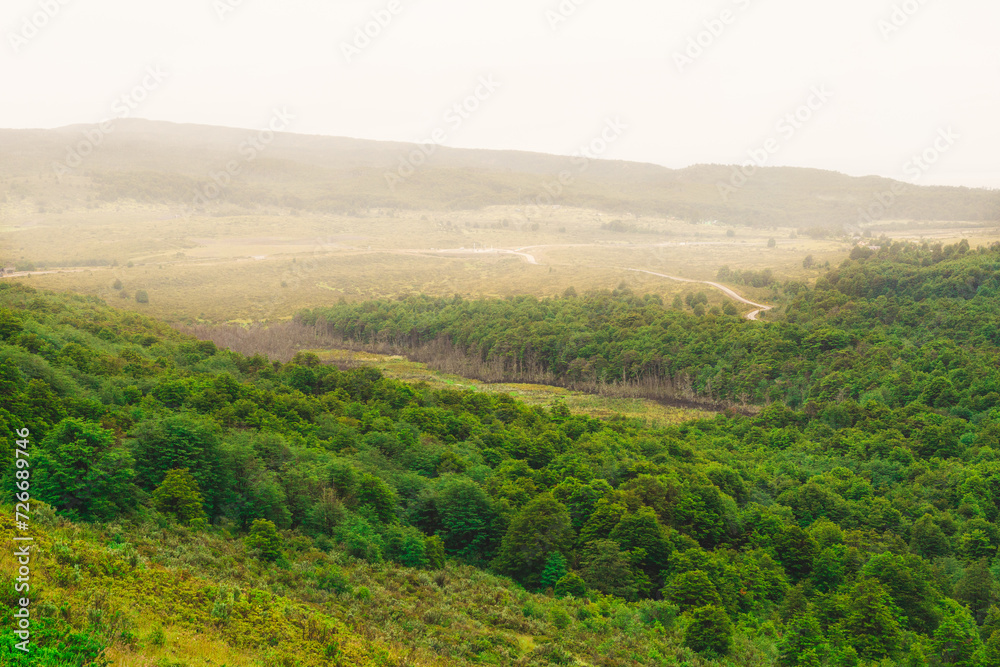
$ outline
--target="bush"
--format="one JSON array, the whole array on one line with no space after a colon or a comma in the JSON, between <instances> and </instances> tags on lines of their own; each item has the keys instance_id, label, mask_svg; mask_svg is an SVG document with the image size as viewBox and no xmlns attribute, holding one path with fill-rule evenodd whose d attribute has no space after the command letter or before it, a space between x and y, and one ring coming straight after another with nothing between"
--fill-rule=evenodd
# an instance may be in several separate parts
<instances>
[{"instance_id":1,"label":"bush","mask_svg":"<svg viewBox=\"0 0 1000 667\"><path fill-rule=\"evenodd\" d=\"M557 581L554 591L556 595L560 597L571 596L579 598L587 597L587 589L586 584L582 578L575 573L570 572Z\"/></svg>"},{"instance_id":2,"label":"bush","mask_svg":"<svg viewBox=\"0 0 1000 667\"><path fill-rule=\"evenodd\" d=\"M153 491L153 503L157 510L174 518L179 522L188 523L194 520L205 520L205 513L203 507L203 500L197 482L186 467L167 471L164 481Z\"/></svg>"},{"instance_id":3,"label":"bush","mask_svg":"<svg viewBox=\"0 0 1000 667\"><path fill-rule=\"evenodd\" d=\"M149 302L148 294L146 290L137 290L135 294L135 299L137 303L141 303L145 304Z\"/></svg>"},{"instance_id":4,"label":"bush","mask_svg":"<svg viewBox=\"0 0 1000 667\"><path fill-rule=\"evenodd\" d=\"M720 606L708 605L690 611L690 621L684 633L684 643L691 649L700 653L710 653L718 655L728 655L732 649L732 624L727 614Z\"/></svg>"},{"instance_id":5,"label":"bush","mask_svg":"<svg viewBox=\"0 0 1000 667\"><path fill-rule=\"evenodd\" d=\"M246 539L247 547L254 551L258 557L270 561L276 561L282 554L282 540L273 522L265 519L258 519L253 522L249 535Z\"/></svg>"}]
</instances>

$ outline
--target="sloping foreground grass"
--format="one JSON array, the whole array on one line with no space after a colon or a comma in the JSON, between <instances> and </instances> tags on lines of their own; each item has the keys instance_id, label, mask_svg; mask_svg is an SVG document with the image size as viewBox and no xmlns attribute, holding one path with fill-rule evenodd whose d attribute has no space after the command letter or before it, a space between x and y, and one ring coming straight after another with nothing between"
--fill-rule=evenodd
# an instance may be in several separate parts
<instances>
[{"instance_id":1,"label":"sloping foreground grass","mask_svg":"<svg viewBox=\"0 0 1000 667\"><path fill-rule=\"evenodd\" d=\"M529 594L512 583L472 567L450 564L436 572L358 561L328 543L328 551L318 550L311 539L285 533L286 557L271 565L255 559L224 527L198 531L171 524L156 514L135 523L75 524L55 516L46 505L33 505L31 582L32 652L25 657L13 648L15 559L10 548L0 553L4 582L0 613L0 664L63 667L90 665L133 667L255 667L454 665L652 665L771 664L774 643L737 632L734 652L724 663L707 660L681 646L677 608L665 602L628 603L609 597L578 599ZM0 506L0 541L14 544L13 506Z\"/></svg>"}]
</instances>

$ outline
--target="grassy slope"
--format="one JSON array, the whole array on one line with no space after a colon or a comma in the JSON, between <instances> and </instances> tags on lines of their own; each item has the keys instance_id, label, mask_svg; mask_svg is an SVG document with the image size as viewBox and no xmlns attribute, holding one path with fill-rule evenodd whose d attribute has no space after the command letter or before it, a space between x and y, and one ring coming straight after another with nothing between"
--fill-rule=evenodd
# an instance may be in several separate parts
<instances>
[{"instance_id":1,"label":"grassy slope","mask_svg":"<svg viewBox=\"0 0 1000 667\"><path fill-rule=\"evenodd\" d=\"M508 665L589 664L600 655L605 664L668 665L684 660L691 666L716 664L680 646L681 628L673 622L676 608L652 601L628 604L610 597L591 601L531 594L502 578L454 562L437 572L359 561L336 549L326 553L313 547L311 540L288 533L291 557L286 566L268 565L249 556L242 540L221 528L200 532L150 518L133 523L75 524L57 517L47 506L35 504L31 534L36 538L32 580L36 619L62 619L64 625L102 640L108 646L105 655L117 667L198 667L450 665L481 664ZM737 633L733 658L740 664L760 664L772 656L774 646L767 638ZM0 538L9 543L14 533L11 505L0 506ZM11 572L16 563L7 549L0 554L0 572ZM332 569L344 576L332 589L318 583Z\"/></svg>"}]
</instances>

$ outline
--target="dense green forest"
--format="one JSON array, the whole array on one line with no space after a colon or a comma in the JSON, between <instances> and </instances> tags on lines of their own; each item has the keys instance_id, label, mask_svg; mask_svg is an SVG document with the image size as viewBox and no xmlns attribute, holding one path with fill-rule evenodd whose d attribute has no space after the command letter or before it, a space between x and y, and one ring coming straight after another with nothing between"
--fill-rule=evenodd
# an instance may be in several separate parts
<instances>
[{"instance_id":1,"label":"dense green forest","mask_svg":"<svg viewBox=\"0 0 1000 667\"><path fill-rule=\"evenodd\" d=\"M694 298L665 307L657 297L632 295L627 288L541 300L529 297L480 301L420 298L338 305L303 313L298 318L352 341L417 347L444 339L462 355L487 364L503 365L515 377L540 372L563 384L653 381L670 385L677 395L692 394L716 401L757 404L778 401L813 416L825 411L841 413L873 400L897 409L916 403L965 419L1000 406L1000 245L970 251L967 242L945 247L881 241L881 247L857 247L843 264L820 278L814 288L787 282L771 294L784 300L766 323L744 321L733 309L706 308ZM843 422L831 414L826 419L838 427Z\"/></svg>"},{"instance_id":2,"label":"dense green forest","mask_svg":"<svg viewBox=\"0 0 1000 667\"><path fill-rule=\"evenodd\" d=\"M0 558L5 589L0 604L0 664L95 665L177 643L182 630L206 631L257 659L231 664L330 665L1000 665L1000 542L999 247L973 251L964 244L945 248L883 242L879 249L861 248L812 287L786 284L773 322L751 322L712 309L702 314L620 291L544 300L469 301L417 299L331 307L302 317L357 339L392 338L414 344L447 336L459 350L614 381L658 374L710 398L760 403L761 410L665 427L527 406L508 396L404 384L367 367L341 371L304 352L286 364L217 349L136 314L116 312L97 300L44 293L16 283L0 283L0 455L5 506L0 532L13 535L15 429L31 430L32 525L39 539L37 652L25 662L14 648L12 558ZM207 664L160 658L164 666Z\"/></svg>"}]
</instances>

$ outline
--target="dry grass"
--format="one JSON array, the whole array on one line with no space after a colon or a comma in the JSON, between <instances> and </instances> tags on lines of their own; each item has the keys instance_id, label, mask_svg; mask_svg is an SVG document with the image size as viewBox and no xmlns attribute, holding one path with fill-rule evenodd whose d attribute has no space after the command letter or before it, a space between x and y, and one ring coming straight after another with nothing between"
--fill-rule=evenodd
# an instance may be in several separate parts
<instances>
[{"instance_id":1,"label":"dry grass","mask_svg":"<svg viewBox=\"0 0 1000 667\"><path fill-rule=\"evenodd\" d=\"M740 226L730 238L724 225L700 225L659 217L616 217L590 209L559 208L529 221L519 207L495 206L473 211L397 211L376 209L353 215L259 213L227 216L178 217L169 207L122 202L42 214L8 202L3 207L4 227L0 228L0 260L7 265L24 260L77 270L18 278L38 287L96 295L116 307L134 309L172 321L244 322L287 319L300 309L325 305L340 299L354 301L421 293L438 296L495 297L523 294L542 296L560 294L571 285L578 291L613 288L624 281L636 292L666 296L704 289L715 304L725 298L709 289L630 272L624 268L640 268L702 280L713 280L722 264L735 269L771 269L779 279L814 280L821 269L804 270L801 261L811 254L819 265L839 263L850 248L850 242L802 237L789 228L755 229ZM922 226L912 232L897 231L893 234L947 240L965 234L973 245L1000 239L996 230ZM523 249L537 260L537 266L516 255L474 252L473 248ZM150 303L139 305L133 298L139 288L148 291ZM752 298L767 299L769 292L737 288ZM606 227L616 220L632 231L612 231ZM86 267L99 260L118 265ZM127 298L112 287L118 279ZM777 240L776 248L766 248L769 237Z\"/></svg>"},{"instance_id":2,"label":"dry grass","mask_svg":"<svg viewBox=\"0 0 1000 667\"><path fill-rule=\"evenodd\" d=\"M571 411L599 418L621 417L641 419L650 424L664 425L711 417L714 412L672 395L663 395L661 400L652 400L646 396L656 395L656 388L642 385L592 385L584 391L547 384L493 381L468 377L478 371L468 361L454 355L432 354L426 357L426 362L409 359L401 354L382 354L356 349L348 349L344 341L320 335L314 328L288 323L263 327L217 326L198 325L178 327L183 331L246 355L261 354L287 362L299 351L314 351L323 362L346 368L364 365L377 367L388 377L408 382L422 382L433 388L449 388L511 394L531 405L539 405L549 408L563 402ZM451 372L451 368L466 369L466 375ZM498 369L497 379L510 374Z\"/></svg>"}]
</instances>

